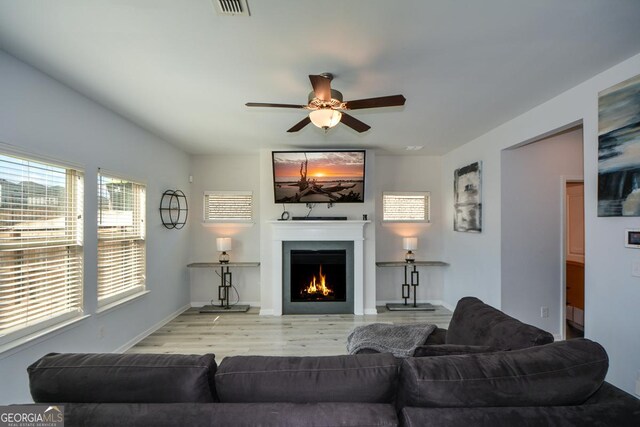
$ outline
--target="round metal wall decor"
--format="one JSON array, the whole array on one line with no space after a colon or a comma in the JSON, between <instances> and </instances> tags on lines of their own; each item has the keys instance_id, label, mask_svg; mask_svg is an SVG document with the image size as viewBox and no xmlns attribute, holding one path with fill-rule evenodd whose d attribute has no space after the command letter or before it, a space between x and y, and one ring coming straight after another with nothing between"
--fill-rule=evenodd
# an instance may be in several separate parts
<instances>
[{"instance_id":1,"label":"round metal wall decor","mask_svg":"<svg viewBox=\"0 0 640 427\"><path fill-rule=\"evenodd\" d=\"M166 190L162 196L160 204L160 214L163 225L168 229L182 229L186 223L188 214L188 206L185 194L180 190Z\"/></svg>"}]
</instances>

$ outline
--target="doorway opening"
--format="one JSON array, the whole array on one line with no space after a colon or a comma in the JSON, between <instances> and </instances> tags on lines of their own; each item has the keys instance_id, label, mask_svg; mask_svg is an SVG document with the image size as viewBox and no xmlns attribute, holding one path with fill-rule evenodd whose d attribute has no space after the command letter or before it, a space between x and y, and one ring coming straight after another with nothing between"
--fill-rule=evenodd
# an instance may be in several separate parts
<instances>
[{"instance_id":1,"label":"doorway opening","mask_svg":"<svg viewBox=\"0 0 640 427\"><path fill-rule=\"evenodd\" d=\"M579 338L584 336L584 277L585 259L584 230L584 183L582 179L564 179L563 203L565 224L564 231L564 287L565 291L564 296L566 310L565 315L564 329L561 336L566 339Z\"/></svg>"},{"instance_id":2,"label":"doorway opening","mask_svg":"<svg viewBox=\"0 0 640 427\"><path fill-rule=\"evenodd\" d=\"M566 337L566 272L567 268L565 234L566 226L564 185L566 181L582 181L584 164L583 155L583 131L581 123L576 123L503 150L501 156L501 309L508 314L551 333L559 340ZM584 197L575 203L581 207L575 211L583 212ZM572 314L572 322L579 319Z\"/></svg>"}]
</instances>

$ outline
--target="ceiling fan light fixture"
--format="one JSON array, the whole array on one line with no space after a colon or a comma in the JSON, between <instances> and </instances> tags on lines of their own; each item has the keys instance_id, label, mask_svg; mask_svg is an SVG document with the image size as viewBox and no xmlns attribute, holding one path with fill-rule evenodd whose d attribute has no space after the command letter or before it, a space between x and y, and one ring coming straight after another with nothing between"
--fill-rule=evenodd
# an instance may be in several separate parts
<instances>
[{"instance_id":1,"label":"ceiling fan light fixture","mask_svg":"<svg viewBox=\"0 0 640 427\"><path fill-rule=\"evenodd\" d=\"M313 89L309 95L307 105L302 105L275 103L261 103L251 102L244 104L248 107L268 107L302 109L309 111L308 115L286 132L298 132L310 123L326 131L331 128L341 123L359 133L366 132L371 127L344 111L384 107L403 106L406 100L403 95L395 95L361 99L343 102L342 93L331 88L330 84L333 77L329 72L318 75L308 75Z\"/></svg>"},{"instance_id":2,"label":"ceiling fan light fixture","mask_svg":"<svg viewBox=\"0 0 640 427\"><path fill-rule=\"evenodd\" d=\"M343 114L339 111L327 108L320 109L314 110L309 113L309 117L311 121L314 125L318 127L326 130L335 126L340 122Z\"/></svg>"}]
</instances>

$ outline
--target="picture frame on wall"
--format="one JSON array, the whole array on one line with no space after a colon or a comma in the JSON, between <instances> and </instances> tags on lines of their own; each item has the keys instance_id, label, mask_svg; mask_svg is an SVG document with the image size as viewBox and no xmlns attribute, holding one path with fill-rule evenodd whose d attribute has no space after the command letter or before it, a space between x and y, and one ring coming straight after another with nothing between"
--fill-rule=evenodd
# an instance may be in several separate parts
<instances>
[{"instance_id":1,"label":"picture frame on wall","mask_svg":"<svg viewBox=\"0 0 640 427\"><path fill-rule=\"evenodd\" d=\"M598 217L640 216L640 74L600 92L598 98Z\"/></svg>"},{"instance_id":2,"label":"picture frame on wall","mask_svg":"<svg viewBox=\"0 0 640 427\"><path fill-rule=\"evenodd\" d=\"M481 178L482 167L482 163L478 161L458 169L454 170L454 231L465 232L482 232L482 227Z\"/></svg>"}]
</instances>

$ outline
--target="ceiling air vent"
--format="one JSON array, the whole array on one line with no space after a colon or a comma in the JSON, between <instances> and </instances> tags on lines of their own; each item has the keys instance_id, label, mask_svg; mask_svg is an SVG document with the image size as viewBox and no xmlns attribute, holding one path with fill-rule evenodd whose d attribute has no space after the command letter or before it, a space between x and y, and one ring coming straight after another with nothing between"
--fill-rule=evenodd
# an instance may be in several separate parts
<instances>
[{"instance_id":1,"label":"ceiling air vent","mask_svg":"<svg viewBox=\"0 0 640 427\"><path fill-rule=\"evenodd\" d=\"M213 2L219 15L226 16L249 16L250 14L247 2L247 0L213 0Z\"/></svg>"}]
</instances>

